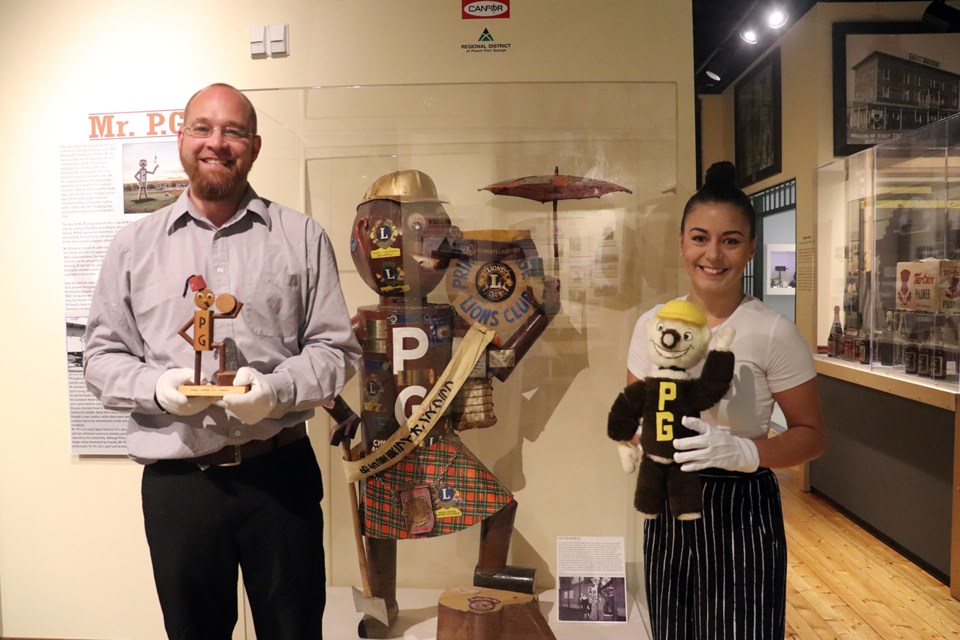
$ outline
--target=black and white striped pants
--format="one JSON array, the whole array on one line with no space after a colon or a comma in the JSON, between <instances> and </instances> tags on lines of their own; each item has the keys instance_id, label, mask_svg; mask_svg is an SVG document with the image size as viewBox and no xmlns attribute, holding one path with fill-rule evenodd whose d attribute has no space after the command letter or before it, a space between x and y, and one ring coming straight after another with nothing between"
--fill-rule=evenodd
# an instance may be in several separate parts
<instances>
[{"instance_id":1,"label":"black and white striped pants","mask_svg":"<svg viewBox=\"0 0 960 640\"><path fill-rule=\"evenodd\" d=\"M766 468L750 474L711 469L700 472L703 497L703 516L697 520L681 521L666 515L646 521L644 545L645 581L653 636L655 640L757 639L770 640L784 637L787 563L786 544L778 481L773 472Z\"/></svg>"}]
</instances>

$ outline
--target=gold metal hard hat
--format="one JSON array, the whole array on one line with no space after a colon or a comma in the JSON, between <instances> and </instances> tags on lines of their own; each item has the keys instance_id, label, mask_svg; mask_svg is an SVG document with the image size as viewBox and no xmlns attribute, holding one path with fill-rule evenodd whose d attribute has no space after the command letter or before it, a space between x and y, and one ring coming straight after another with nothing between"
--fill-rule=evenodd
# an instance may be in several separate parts
<instances>
[{"instance_id":1,"label":"gold metal hard hat","mask_svg":"<svg viewBox=\"0 0 960 640\"><path fill-rule=\"evenodd\" d=\"M426 174L418 170L401 170L382 176L375 180L364 195L361 204L374 200L382 199L400 202L446 202L439 199L434 181Z\"/></svg>"},{"instance_id":2,"label":"gold metal hard hat","mask_svg":"<svg viewBox=\"0 0 960 640\"><path fill-rule=\"evenodd\" d=\"M705 326L707 323L707 319L704 313L698 306L691 302L684 300L674 300L667 302L656 314L657 318L678 320L698 326Z\"/></svg>"}]
</instances>

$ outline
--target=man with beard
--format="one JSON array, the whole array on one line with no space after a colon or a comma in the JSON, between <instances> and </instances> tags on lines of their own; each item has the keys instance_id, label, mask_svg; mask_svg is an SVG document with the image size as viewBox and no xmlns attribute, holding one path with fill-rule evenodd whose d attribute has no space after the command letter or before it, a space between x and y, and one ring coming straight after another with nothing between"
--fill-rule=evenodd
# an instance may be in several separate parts
<instances>
[{"instance_id":1,"label":"man with beard","mask_svg":"<svg viewBox=\"0 0 960 640\"><path fill-rule=\"evenodd\" d=\"M255 110L247 98L231 86L216 83L197 92L187 103L177 145L190 185L177 202L121 229L107 251L91 305L84 358L86 384L108 409L130 412L126 445L131 458L144 465L141 489L145 529L167 635L182 640L229 640L236 622L238 566L242 572L258 638L319 639L325 599L320 471L304 425L316 407L335 397L351 374L360 353L340 287L335 257L325 230L305 215L258 196L246 179L261 149ZM237 345L233 353L195 352L177 332L195 303L185 295L190 287L207 294L229 292L243 305L235 319L216 324L217 342ZM233 385L249 387L249 391L221 396L185 396L179 386L193 383L195 361L210 379L218 368L217 357L237 360Z\"/></svg>"}]
</instances>

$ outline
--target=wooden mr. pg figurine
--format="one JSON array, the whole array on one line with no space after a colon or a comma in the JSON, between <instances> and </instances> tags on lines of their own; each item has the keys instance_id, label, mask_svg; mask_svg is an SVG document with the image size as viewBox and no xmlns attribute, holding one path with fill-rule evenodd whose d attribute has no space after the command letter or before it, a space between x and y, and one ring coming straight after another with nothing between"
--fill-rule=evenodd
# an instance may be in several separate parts
<instances>
[{"instance_id":1,"label":"wooden mr. pg figurine","mask_svg":"<svg viewBox=\"0 0 960 640\"><path fill-rule=\"evenodd\" d=\"M228 345L224 342L216 342L214 338L214 325L216 319L232 319L237 317L243 305L232 294L226 293L217 296L208 288L202 275L193 275L186 279L183 296L186 296L188 289L194 291L194 300L197 307L192 318L179 329L178 334L193 347L195 352L194 385L182 385L179 390L187 396L197 396L224 395L228 393L242 393L248 389L244 386L237 387L231 386L236 371L226 369ZM213 385L203 384L201 368L203 351L217 350L219 365ZM191 326L193 330L193 336L186 332ZM215 307L218 313L214 312L210 307Z\"/></svg>"}]
</instances>

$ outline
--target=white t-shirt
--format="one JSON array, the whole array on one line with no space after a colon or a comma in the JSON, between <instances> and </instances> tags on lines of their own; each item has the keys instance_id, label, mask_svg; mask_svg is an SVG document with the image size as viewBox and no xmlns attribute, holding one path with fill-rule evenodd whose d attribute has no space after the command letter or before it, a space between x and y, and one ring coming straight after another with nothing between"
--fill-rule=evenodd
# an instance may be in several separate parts
<instances>
[{"instance_id":1,"label":"white t-shirt","mask_svg":"<svg viewBox=\"0 0 960 640\"><path fill-rule=\"evenodd\" d=\"M736 333L731 349L735 355L735 373L731 388L718 405L702 413L702 419L714 424L731 426L731 434L751 438L765 436L769 430L769 423L774 405L773 394L793 388L815 377L816 373L813 358L809 347L790 320L751 296L746 296L736 310L724 322L713 329L714 333L720 328L733 327ZM628 356L628 369L635 377L644 378L652 368L647 349L646 323L663 305L658 305L641 315L635 326ZM699 376L702 368L702 362L689 372L695 378Z\"/></svg>"}]
</instances>

